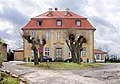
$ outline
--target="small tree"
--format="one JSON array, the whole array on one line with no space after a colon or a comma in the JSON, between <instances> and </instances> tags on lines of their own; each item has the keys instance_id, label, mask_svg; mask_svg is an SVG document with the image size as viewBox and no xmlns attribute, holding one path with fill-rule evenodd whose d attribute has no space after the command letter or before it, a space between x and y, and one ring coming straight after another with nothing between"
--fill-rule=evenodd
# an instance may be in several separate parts
<instances>
[{"instance_id":1,"label":"small tree","mask_svg":"<svg viewBox=\"0 0 120 84\"><path fill-rule=\"evenodd\" d=\"M33 50L34 54L34 65L35 65L39 64L38 59L38 52L37 48L40 47L42 47L43 48L46 43L46 41L43 37L42 42L41 44L40 41L40 40L38 36L36 38L31 36L30 36L29 32L23 31L23 33L22 37L28 41L28 43L31 43L32 45L31 49ZM42 60L43 56L42 58L43 55L41 53L41 62Z\"/></svg>"},{"instance_id":2,"label":"small tree","mask_svg":"<svg viewBox=\"0 0 120 84\"><path fill-rule=\"evenodd\" d=\"M2 52L1 48L3 44L3 42L1 38L0 39L0 69L2 66ZM1 79L1 72L0 74L0 81Z\"/></svg>"},{"instance_id":3,"label":"small tree","mask_svg":"<svg viewBox=\"0 0 120 84\"><path fill-rule=\"evenodd\" d=\"M72 60L72 62L76 63L76 61L79 65L81 62L81 52L83 48L82 47L83 43L86 43L86 38L85 37L81 35L77 37L76 31L78 30L74 29L70 29L72 30L68 30L66 33L66 38L67 36L66 42L71 52Z\"/></svg>"}]
</instances>

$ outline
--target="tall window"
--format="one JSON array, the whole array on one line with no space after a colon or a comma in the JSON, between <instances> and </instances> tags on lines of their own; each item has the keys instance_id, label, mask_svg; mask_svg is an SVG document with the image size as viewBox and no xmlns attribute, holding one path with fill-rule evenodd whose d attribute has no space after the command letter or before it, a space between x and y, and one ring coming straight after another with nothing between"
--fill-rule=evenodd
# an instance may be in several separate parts
<instances>
[{"instance_id":1,"label":"tall window","mask_svg":"<svg viewBox=\"0 0 120 84\"><path fill-rule=\"evenodd\" d=\"M42 20L37 20L37 25L40 26L42 25Z\"/></svg>"},{"instance_id":2,"label":"tall window","mask_svg":"<svg viewBox=\"0 0 120 84\"><path fill-rule=\"evenodd\" d=\"M49 32L45 32L45 36L44 34L46 40L49 40Z\"/></svg>"},{"instance_id":3,"label":"tall window","mask_svg":"<svg viewBox=\"0 0 120 84\"><path fill-rule=\"evenodd\" d=\"M69 48L68 49L68 54L70 58L71 56L71 52Z\"/></svg>"},{"instance_id":4,"label":"tall window","mask_svg":"<svg viewBox=\"0 0 120 84\"><path fill-rule=\"evenodd\" d=\"M35 37L36 36L36 32L32 31L32 37Z\"/></svg>"},{"instance_id":5,"label":"tall window","mask_svg":"<svg viewBox=\"0 0 120 84\"><path fill-rule=\"evenodd\" d=\"M99 54L96 54L96 59L99 60L100 58Z\"/></svg>"},{"instance_id":6,"label":"tall window","mask_svg":"<svg viewBox=\"0 0 120 84\"><path fill-rule=\"evenodd\" d=\"M57 40L61 40L61 32L57 32Z\"/></svg>"},{"instance_id":7,"label":"tall window","mask_svg":"<svg viewBox=\"0 0 120 84\"><path fill-rule=\"evenodd\" d=\"M82 36L86 37L86 32L82 32Z\"/></svg>"},{"instance_id":8,"label":"tall window","mask_svg":"<svg viewBox=\"0 0 120 84\"><path fill-rule=\"evenodd\" d=\"M49 56L49 48L45 48L45 56Z\"/></svg>"},{"instance_id":9,"label":"tall window","mask_svg":"<svg viewBox=\"0 0 120 84\"><path fill-rule=\"evenodd\" d=\"M82 53L83 58L85 55L86 57L86 48L83 48Z\"/></svg>"},{"instance_id":10,"label":"tall window","mask_svg":"<svg viewBox=\"0 0 120 84\"><path fill-rule=\"evenodd\" d=\"M76 26L81 26L81 21L80 20L76 20Z\"/></svg>"},{"instance_id":11,"label":"tall window","mask_svg":"<svg viewBox=\"0 0 120 84\"><path fill-rule=\"evenodd\" d=\"M57 20L57 26L62 26L62 20Z\"/></svg>"}]
</instances>

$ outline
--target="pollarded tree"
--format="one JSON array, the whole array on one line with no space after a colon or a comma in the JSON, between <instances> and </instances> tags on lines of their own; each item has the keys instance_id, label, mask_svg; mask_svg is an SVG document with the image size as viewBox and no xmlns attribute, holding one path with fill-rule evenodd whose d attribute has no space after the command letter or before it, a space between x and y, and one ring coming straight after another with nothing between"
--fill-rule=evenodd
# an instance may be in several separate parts
<instances>
[{"instance_id":1,"label":"pollarded tree","mask_svg":"<svg viewBox=\"0 0 120 84\"><path fill-rule=\"evenodd\" d=\"M66 35L66 39L67 37L66 42L71 52L72 60L72 62L80 64L81 62L81 52L83 48L82 46L85 42L86 44L86 38L85 37L81 35L77 37L77 33L75 32L78 30L74 29L69 29L68 31L67 29Z\"/></svg>"},{"instance_id":2,"label":"pollarded tree","mask_svg":"<svg viewBox=\"0 0 120 84\"><path fill-rule=\"evenodd\" d=\"M34 54L34 65L35 65L39 64L38 59L38 49L36 48L41 47L43 48L46 43L46 41L43 37L42 42L41 44L40 41L39 36L35 37L37 38L30 36L29 32L23 31L23 33L22 37L28 41L28 43L31 43L32 45L31 49L33 50ZM40 58L41 56L41 63L43 58L42 56L44 55L41 54Z\"/></svg>"}]
</instances>

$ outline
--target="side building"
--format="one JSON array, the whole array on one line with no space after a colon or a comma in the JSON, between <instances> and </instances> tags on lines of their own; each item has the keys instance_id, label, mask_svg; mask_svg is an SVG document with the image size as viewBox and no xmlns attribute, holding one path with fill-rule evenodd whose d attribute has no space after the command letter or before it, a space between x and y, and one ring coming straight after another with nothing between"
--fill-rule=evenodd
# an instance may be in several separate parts
<instances>
[{"instance_id":1,"label":"side building","mask_svg":"<svg viewBox=\"0 0 120 84\"><path fill-rule=\"evenodd\" d=\"M82 58L85 63L88 59L90 63L91 62L94 62L94 34L95 28L91 25L87 19L88 18L85 18L72 12L67 10L68 11L60 11L56 10L54 11L50 10L42 14L35 17L31 18L29 22L22 28L23 32L25 31L30 33L31 36L35 37L39 36L40 41L43 37L46 39L46 45L44 46L43 53L44 56L48 56L57 61L57 59L62 60L63 60L67 59L71 57L70 51L65 41L66 37L65 36L66 32L72 28L72 29L76 29L76 32L77 36L82 35L86 37L87 41L87 43L83 45ZM24 52L24 59L25 57L27 62L29 57L31 60L33 56L33 51L31 49L31 44L29 44L24 38L24 46L23 44Z\"/></svg>"},{"instance_id":2,"label":"side building","mask_svg":"<svg viewBox=\"0 0 120 84\"><path fill-rule=\"evenodd\" d=\"M0 46L0 51L2 55L2 59L3 61L7 61L7 45L8 44L4 43Z\"/></svg>"}]
</instances>

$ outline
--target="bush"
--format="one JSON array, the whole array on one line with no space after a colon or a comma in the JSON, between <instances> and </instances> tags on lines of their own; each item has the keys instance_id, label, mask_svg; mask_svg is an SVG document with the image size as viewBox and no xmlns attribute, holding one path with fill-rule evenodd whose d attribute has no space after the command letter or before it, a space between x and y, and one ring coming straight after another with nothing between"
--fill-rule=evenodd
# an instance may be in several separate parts
<instances>
[{"instance_id":1,"label":"bush","mask_svg":"<svg viewBox=\"0 0 120 84\"><path fill-rule=\"evenodd\" d=\"M2 65L2 54L0 52L0 69Z\"/></svg>"},{"instance_id":2,"label":"bush","mask_svg":"<svg viewBox=\"0 0 120 84\"><path fill-rule=\"evenodd\" d=\"M19 84L20 82L20 80L16 78L12 78L12 76L3 72L0 72L2 78L0 82L0 84Z\"/></svg>"}]
</instances>

